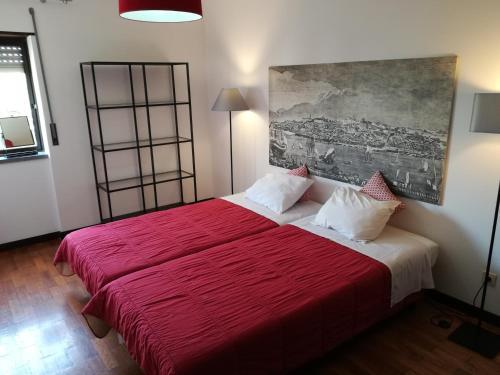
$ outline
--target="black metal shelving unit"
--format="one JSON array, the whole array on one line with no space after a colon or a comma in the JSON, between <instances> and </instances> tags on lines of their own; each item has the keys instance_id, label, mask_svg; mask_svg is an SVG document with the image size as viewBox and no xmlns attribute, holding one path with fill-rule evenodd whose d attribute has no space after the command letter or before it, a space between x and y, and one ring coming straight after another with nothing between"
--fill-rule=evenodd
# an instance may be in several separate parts
<instances>
[{"instance_id":1,"label":"black metal shelving unit","mask_svg":"<svg viewBox=\"0 0 500 375\"><path fill-rule=\"evenodd\" d=\"M198 201L197 190L191 94L189 68L189 64L185 62L100 62L92 61L80 63L82 82L97 196L99 211L101 222L107 222L148 212L176 207L187 203L184 198L184 181L192 180L193 184L194 202ZM98 91L99 87L96 77L96 71L101 67L114 67L128 68L128 81L130 88L130 101L125 103L101 104L101 98ZM134 139L118 142L108 142L104 139L102 111L129 110L134 124ZM110 180L107 157L110 153L130 151L136 151L139 173L130 177ZM150 101L148 89L148 67L164 67L169 70L171 100ZM112 194L133 189L140 189L141 203L142 209L117 216L113 215ZM154 125L151 116L150 109L156 107L169 107L173 109L174 130L175 134L170 136L154 138L152 129ZM158 185L167 183L179 181L179 189L180 201L161 206L158 199ZM175 146L176 169L164 171L161 167L161 161L155 160L154 149L162 146ZM178 100L176 84L176 66L184 73L187 86L187 100ZM179 109L182 105L188 107L189 137L180 136ZM144 109L146 115L147 137L140 137L138 114L138 109ZM186 169L182 162L181 149L182 144L190 145L191 162L190 168ZM144 100L138 101L134 79L138 72L142 81ZM149 149L150 173L144 172L142 149ZM154 199L153 207L147 207L145 187L152 187ZM104 212L101 191L107 198L107 216ZM96 161L101 157L102 169L99 173ZM91 118L95 118L97 123L93 126ZM93 91L90 99L88 95L89 91ZM86 83L90 80L89 88ZM91 111L95 113L92 117Z\"/></svg>"}]
</instances>

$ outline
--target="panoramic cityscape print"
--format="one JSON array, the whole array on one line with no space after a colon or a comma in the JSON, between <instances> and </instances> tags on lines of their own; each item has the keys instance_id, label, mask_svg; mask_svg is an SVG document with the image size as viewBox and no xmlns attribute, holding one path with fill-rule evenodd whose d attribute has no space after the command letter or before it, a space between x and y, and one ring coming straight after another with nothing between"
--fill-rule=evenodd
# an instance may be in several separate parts
<instances>
[{"instance_id":1,"label":"panoramic cityscape print","mask_svg":"<svg viewBox=\"0 0 500 375\"><path fill-rule=\"evenodd\" d=\"M391 188L398 195L435 204L440 204L446 161L449 129L451 121L455 84L456 56L448 57L308 65L273 67L269 69L270 139L269 152L270 164L290 169L307 163L311 174L356 185L363 185L375 171L380 170Z\"/></svg>"}]
</instances>

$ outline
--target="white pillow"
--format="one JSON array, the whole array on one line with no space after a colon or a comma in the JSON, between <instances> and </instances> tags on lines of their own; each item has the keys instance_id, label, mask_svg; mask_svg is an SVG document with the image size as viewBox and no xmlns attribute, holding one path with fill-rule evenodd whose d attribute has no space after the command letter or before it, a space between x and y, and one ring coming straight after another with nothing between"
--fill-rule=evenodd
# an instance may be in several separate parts
<instances>
[{"instance_id":1,"label":"white pillow","mask_svg":"<svg viewBox=\"0 0 500 375\"><path fill-rule=\"evenodd\" d=\"M313 183L312 179L291 175L281 173L277 174L268 173L262 178L256 181L255 184L246 190L246 198L264 206L279 214L283 213L294 205L302 196L305 192Z\"/></svg>"},{"instance_id":2,"label":"white pillow","mask_svg":"<svg viewBox=\"0 0 500 375\"><path fill-rule=\"evenodd\" d=\"M401 203L396 201L378 201L365 194L348 187L336 187L331 197L322 207L316 216L313 224L335 230L352 240L361 241L367 241L376 239L383 230L395 209Z\"/></svg>"}]
</instances>

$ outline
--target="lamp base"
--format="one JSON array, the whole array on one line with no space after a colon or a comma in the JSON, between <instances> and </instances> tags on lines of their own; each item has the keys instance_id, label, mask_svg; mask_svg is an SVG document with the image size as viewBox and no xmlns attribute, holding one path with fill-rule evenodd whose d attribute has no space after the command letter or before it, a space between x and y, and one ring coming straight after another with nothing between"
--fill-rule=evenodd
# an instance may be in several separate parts
<instances>
[{"instance_id":1,"label":"lamp base","mask_svg":"<svg viewBox=\"0 0 500 375\"><path fill-rule=\"evenodd\" d=\"M451 334L448 338L449 340L478 353L487 358L495 358L500 351L500 335L497 335L491 332L478 327L477 325L466 322L464 323Z\"/></svg>"}]
</instances>

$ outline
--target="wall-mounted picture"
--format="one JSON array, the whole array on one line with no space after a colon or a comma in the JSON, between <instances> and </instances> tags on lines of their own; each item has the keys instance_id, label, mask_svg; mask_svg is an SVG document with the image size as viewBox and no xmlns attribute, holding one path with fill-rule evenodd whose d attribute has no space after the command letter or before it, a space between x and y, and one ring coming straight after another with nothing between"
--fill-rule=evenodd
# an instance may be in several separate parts
<instances>
[{"instance_id":1,"label":"wall-mounted picture","mask_svg":"<svg viewBox=\"0 0 500 375\"><path fill-rule=\"evenodd\" d=\"M456 56L443 57L271 67L269 71L270 139L270 165L288 168L294 168L306 163L311 174L356 185L363 185L375 171L380 170L395 193L402 196L440 205L445 171L449 130L451 122L455 86Z\"/></svg>"}]
</instances>

